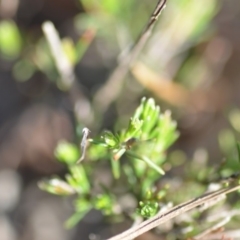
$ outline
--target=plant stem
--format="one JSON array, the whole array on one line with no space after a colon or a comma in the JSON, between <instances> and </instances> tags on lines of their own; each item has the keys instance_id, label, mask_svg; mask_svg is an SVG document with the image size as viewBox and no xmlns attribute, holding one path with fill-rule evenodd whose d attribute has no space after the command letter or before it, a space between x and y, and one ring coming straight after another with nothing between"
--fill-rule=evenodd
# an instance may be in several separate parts
<instances>
[{"instance_id":1,"label":"plant stem","mask_svg":"<svg viewBox=\"0 0 240 240\"><path fill-rule=\"evenodd\" d=\"M126 56L126 57L122 59L118 65L112 73L106 83L96 94L94 100L94 104L97 111L104 112L108 107L117 97L120 92L121 88L123 84L124 78L128 72L129 69L140 53L145 45L152 32L152 30L157 20L160 15L166 4L167 0L159 0L146 26L138 38L136 42L130 51Z\"/></svg>"},{"instance_id":2,"label":"plant stem","mask_svg":"<svg viewBox=\"0 0 240 240\"><path fill-rule=\"evenodd\" d=\"M157 214L157 215L150 219L145 221L137 226L133 227L122 233L113 237L108 239L109 240L129 240L133 239L142 234L154 228L163 223L164 223L177 216L193 209L199 206L200 205L207 203L207 202L215 200L222 196L232 192L240 189L240 185L239 185L231 187L204 194L203 195L199 197L174 207L168 211L164 213Z\"/></svg>"}]
</instances>

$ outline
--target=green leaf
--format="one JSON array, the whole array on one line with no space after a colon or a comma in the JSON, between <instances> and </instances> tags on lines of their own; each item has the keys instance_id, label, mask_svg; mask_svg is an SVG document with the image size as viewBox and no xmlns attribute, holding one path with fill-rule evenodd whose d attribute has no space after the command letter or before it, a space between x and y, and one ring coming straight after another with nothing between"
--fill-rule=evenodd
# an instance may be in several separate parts
<instances>
[{"instance_id":1,"label":"green leaf","mask_svg":"<svg viewBox=\"0 0 240 240\"><path fill-rule=\"evenodd\" d=\"M72 215L65 223L65 225L64 223L65 228L70 229L76 225L88 212L87 210L82 212L77 212Z\"/></svg>"},{"instance_id":2,"label":"green leaf","mask_svg":"<svg viewBox=\"0 0 240 240\"><path fill-rule=\"evenodd\" d=\"M109 158L109 154L106 148L106 145L104 145L104 147L100 144L102 143L98 144L95 143L93 146L93 144L89 146L88 151L88 156L90 160L91 158L91 161L96 161ZM89 141L90 143L90 140Z\"/></svg>"},{"instance_id":3,"label":"green leaf","mask_svg":"<svg viewBox=\"0 0 240 240\"><path fill-rule=\"evenodd\" d=\"M144 121L143 128L143 132L149 136L150 132L157 123L159 116L160 112L160 108L161 107L157 106L155 107L154 107L152 112L151 115L148 116Z\"/></svg>"},{"instance_id":4,"label":"green leaf","mask_svg":"<svg viewBox=\"0 0 240 240\"><path fill-rule=\"evenodd\" d=\"M119 139L118 141L117 137L115 137L113 133L109 131L105 131L102 136L102 137L106 144L108 148L116 148L119 144Z\"/></svg>"},{"instance_id":5,"label":"green leaf","mask_svg":"<svg viewBox=\"0 0 240 240\"><path fill-rule=\"evenodd\" d=\"M72 177L75 181L77 186L79 186L81 188L81 192L85 194L89 193L90 192L91 186L85 170L83 166L81 165L71 165L69 169Z\"/></svg>"},{"instance_id":6,"label":"green leaf","mask_svg":"<svg viewBox=\"0 0 240 240\"><path fill-rule=\"evenodd\" d=\"M139 106L136 110L133 117L135 119L140 119L143 111L146 100L146 97L143 97L141 100L141 104Z\"/></svg>"},{"instance_id":7,"label":"green leaf","mask_svg":"<svg viewBox=\"0 0 240 240\"><path fill-rule=\"evenodd\" d=\"M16 25L13 21L7 20L3 20L5 21L0 21L0 53L1 53L7 58L12 59L17 58L21 50L22 41L21 38L20 33Z\"/></svg>"},{"instance_id":8,"label":"green leaf","mask_svg":"<svg viewBox=\"0 0 240 240\"><path fill-rule=\"evenodd\" d=\"M137 209L137 213L141 215L141 216L145 218L149 218L155 216L159 210L159 204L157 202L153 201L148 201L146 202L140 201L139 204L140 207Z\"/></svg>"},{"instance_id":9,"label":"green leaf","mask_svg":"<svg viewBox=\"0 0 240 240\"><path fill-rule=\"evenodd\" d=\"M68 229L73 227L89 212L92 208L92 206L90 202L83 198L80 198L76 200L75 205L76 209L76 213L73 214L65 223L65 227Z\"/></svg>"},{"instance_id":10,"label":"green leaf","mask_svg":"<svg viewBox=\"0 0 240 240\"><path fill-rule=\"evenodd\" d=\"M113 198L110 194L100 194L96 196L96 197L93 201L93 206L97 209L101 211L105 215L109 215L113 213L113 209L115 204L115 200Z\"/></svg>"},{"instance_id":11,"label":"green leaf","mask_svg":"<svg viewBox=\"0 0 240 240\"><path fill-rule=\"evenodd\" d=\"M139 156L133 152L131 151L127 151L127 155L129 155L129 156L143 161L150 167L158 172L159 174L164 175L165 175L165 173L163 169L157 165L147 157L145 156Z\"/></svg>"},{"instance_id":12,"label":"green leaf","mask_svg":"<svg viewBox=\"0 0 240 240\"><path fill-rule=\"evenodd\" d=\"M62 141L58 143L57 148L56 148L54 153L56 158L61 162L63 162L67 164L72 164L76 162L79 158L79 156L80 156L78 147L74 144L68 143L70 142Z\"/></svg>"},{"instance_id":13,"label":"green leaf","mask_svg":"<svg viewBox=\"0 0 240 240\"><path fill-rule=\"evenodd\" d=\"M147 119L150 115L151 117L151 115L155 108L155 102L153 98L150 98L145 102L142 114L142 118L140 119Z\"/></svg>"},{"instance_id":14,"label":"green leaf","mask_svg":"<svg viewBox=\"0 0 240 240\"><path fill-rule=\"evenodd\" d=\"M56 195L60 195L65 196L75 194L76 192L74 188L64 181L57 178L52 178L54 179L40 181L38 184L39 188L43 190Z\"/></svg>"},{"instance_id":15,"label":"green leaf","mask_svg":"<svg viewBox=\"0 0 240 240\"><path fill-rule=\"evenodd\" d=\"M125 135L123 141L127 141L129 139L134 137L138 137L141 130L142 124L143 126L143 121L137 118L131 118L129 122L128 128L127 129L125 133Z\"/></svg>"}]
</instances>

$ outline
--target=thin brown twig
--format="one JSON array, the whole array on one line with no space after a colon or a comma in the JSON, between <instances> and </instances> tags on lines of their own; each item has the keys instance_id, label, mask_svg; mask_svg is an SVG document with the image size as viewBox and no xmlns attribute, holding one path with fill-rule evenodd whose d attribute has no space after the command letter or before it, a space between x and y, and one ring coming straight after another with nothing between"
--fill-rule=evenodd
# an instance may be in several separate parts
<instances>
[{"instance_id":1,"label":"thin brown twig","mask_svg":"<svg viewBox=\"0 0 240 240\"><path fill-rule=\"evenodd\" d=\"M96 94L94 99L94 103L97 107L98 111L104 112L108 107L117 97L120 92L123 81L131 66L143 48L150 35L155 24L166 4L167 0L159 0L146 26L142 32L134 45L128 54L120 62L108 79L106 83Z\"/></svg>"},{"instance_id":2,"label":"thin brown twig","mask_svg":"<svg viewBox=\"0 0 240 240\"><path fill-rule=\"evenodd\" d=\"M107 240L128 240L133 239L142 234L156 227L161 224L166 222L175 217L181 214L191 210L209 201L213 201L215 199L219 199L220 196L225 195L229 193L240 189L240 185L236 186L218 190L213 192L207 193L197 198L184 203L177 206L164 213L158 214L157 215L150 219L145 221L139 225L135 227L131 228L124 232L109 239Z\"/></svg>"}]
</instances>

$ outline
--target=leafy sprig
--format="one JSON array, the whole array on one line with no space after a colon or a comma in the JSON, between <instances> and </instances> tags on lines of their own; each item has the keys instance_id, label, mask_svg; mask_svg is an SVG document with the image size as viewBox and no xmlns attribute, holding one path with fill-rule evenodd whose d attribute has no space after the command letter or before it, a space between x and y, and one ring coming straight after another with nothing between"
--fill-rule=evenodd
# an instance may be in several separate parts
<instances>
[{"instance_id":1,"label":"leafy sprig","mask_svg":"<svg viewBox=\"0 0 240 240\"><path fill-rule=\"evenodd\" d=\"M66 165L69 173L65 177L65 181L55 177L49 180L44 180L39 183L40 188L51 193L64 196L71 195L76 195L76 199L74 203L75 208L75 212L71 218L66 222L66 227L71 227L81 220L90 209L94 208L99 210L105 215L109 216L114 215L117 203L117 195L111 189L103 185L102 192L96 194L93 190L91 162L96 164L96 160L101 161L108 158L111 163L112 173L115 179L121 181L120 177L124 176L123 180L127 181L126 190L133 194L139 205L136 212L145 218L155 215L159 210L159 200L165 196L167 189L155 190L155 181L165 174L162 166L166 159L166 151L168 147L174 143L178 136L176 129L176 122L172 120L170 112L161 113L160 108L152 98L143 98L139 106L129 121L127 128L123 129L116 133L109 131L105 131L98 137L88 140L90 147L86 152L86 159L79 164L77 164L79 157L83 155L76 144L60 141L55 151L55 155L58 160Z\"/></svg>"}]
</instances>

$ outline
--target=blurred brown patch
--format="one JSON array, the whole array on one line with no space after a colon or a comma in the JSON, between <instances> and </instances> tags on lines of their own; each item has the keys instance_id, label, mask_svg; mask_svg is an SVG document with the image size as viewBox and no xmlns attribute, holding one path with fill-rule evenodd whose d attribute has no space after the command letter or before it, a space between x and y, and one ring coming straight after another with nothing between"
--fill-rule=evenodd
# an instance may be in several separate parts
<instances>
[{"instance_id":1,"label":"blurred brown patch","mask_svg":"<svg viewBox=\"0 0 240 240\"><path fill-rule=\"evenodd\" d=\"M0 167L10 167L14 168L21 167L28 167L40 173L50 173L54 172L60 168L60 166L56 161L54 157L54 150L57 144L60 139L70 139L72 135L72 128L69 117L63 111L55 109L42 105L35 105L24 112L13 126L2 140L0 147ZM1 130L3 130L4 126Z\"/></svg>"}]
</instances>

